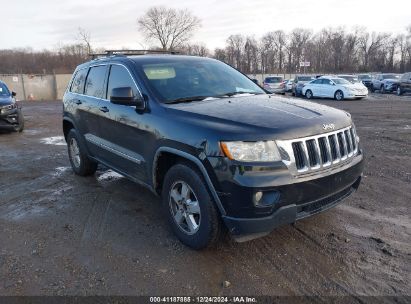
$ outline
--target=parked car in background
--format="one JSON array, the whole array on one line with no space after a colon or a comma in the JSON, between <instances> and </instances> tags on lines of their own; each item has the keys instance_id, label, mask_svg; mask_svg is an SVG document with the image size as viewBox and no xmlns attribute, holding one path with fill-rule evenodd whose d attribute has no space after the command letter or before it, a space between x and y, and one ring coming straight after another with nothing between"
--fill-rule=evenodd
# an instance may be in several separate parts
<instances>
[{"instance_id":1,"label":"parked car in background","mask_svg":"<svg viewBox=\"0 0 411 304\"><path fill-rule=\"evenodd\" d=\"M0 81L0 129L4 129L13 130L17 132L21 132L24 128L24 118L22 113L21 106L17 103L15 99L16 93L9 90L7 86L4 82Z\"/></svg>"},{"instance_id":2,"label":"parked car in background","mask_svg":"<svg viewBox=\"0 0 411 304\"><path fill-rule=\"evenodd\" d=\"M386 74L377 74L372 80L372 85L371 90L373 93L376 89L377 90L381 93L392 92L396 92L398 87L399 81L401 74L396 74L388 73Z\"/></svg>"},{"instance_id":3,"label":"parked car in background","mask_svg":"<svg viewBox=\"0 0 411 304\"><path fill-rule=\"evenodd\" d=\"M369 74L361 74L357 75L358 79L369 89L371 88L372 84L372 76Z\"/></svg>"},{"instance_id":4,"label":"parked car in background","mask_svg":"<svg viewBox=\"0 0 411 304\"><path fill-rule=\"evenodd\" d=\"M357 76L353 75L345 74L341 74L343 75L337 75L337 77L345 79L350 82L353 83L361 83L361 82L358 78Z\"/></svg>"},{"instance_id":5,"label":"parked car in background","mask_svg":"<svg viewBox=\"0 0 411 304\"><path fill-rule=\"evenodd\" d=\"M292 91L292 87L294 80L295 79L291 79L287 81L285 85L285 88L286 92L290 92Z\"/></svg>"},{"instance_id":6,"label":"parked car in background","mask_svg":"<svg viewBox=\"0 0 411 304\"><path fill-rule=\"evenodd\" d=\"M295 96L300 96L302 93L302 89L306 83L307 83L315 79L315 76L307 75L298 75L296 76L295 76L292 87L292 95Z\"/></svg>"},{"instance_id":7,"label":"parked car in background","mask_svg":"<svg viewBox=\"0 0 411 304\"><path fill-rule=\"evenodd\" d=\"M302 90L302 94L308 99L315 97L330 98L340 101L344 99L362 99L368 95L368 89L365 87L361 88L345 79L332 76L323 76L310 82L305 84Z\"/></svg>"},{"instance_id":8,"label":"parked car in background","mask_svg":"<svg viewBox=\"0 0 411 304\"><path fill-rule=\"evenodd\" d=\"M264 79L263 86L264 89L272 93L284 93L283 90L283 88L281 88L281 84L283 81L283 77L279 76L269 76Z\"/></svg>"},{"instance_id":9,"label":"parked car in background","mask_svg":"<svg viewBox=\"0 0 411 304\"><path fill-rule=\"evenodd\" d=\"M366 86L364 85L362 81L360 81L358 77L354 75L339 75L336 77L342 78L348 81L353 84L358 88L362 90L366 89L368 95L368 90Z\"/></svg>"},{"instance_id":10,"label":"parked car in background","mask_svg":"<svg viewBox=\"0 0 411 304\"><path fill-rule=\"evenodd\" d=\"M409 73L404 73L400 79L399 83L397 87L397 94L398 96L408 92L411 92L411 72L407 72Z\"/></svg>"}]
</instances>

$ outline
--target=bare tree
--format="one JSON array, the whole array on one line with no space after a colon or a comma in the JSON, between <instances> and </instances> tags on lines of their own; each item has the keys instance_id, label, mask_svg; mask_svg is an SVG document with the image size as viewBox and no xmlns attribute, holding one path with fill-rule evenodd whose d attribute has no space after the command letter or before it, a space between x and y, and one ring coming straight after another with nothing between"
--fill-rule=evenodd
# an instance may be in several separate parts
<instances>
[{"instance_id":1,"label":"bare tree","mask_svg":"<svg viewBox=\"0 0 411 304\"><path fill-rule=\"evenodd\" d=\"M87 52L89 54L93 53L92 52L91 39L91 34L83 28L79 27L78 30L78 40L86 46Z\"/></svg>"},{"instance_id":2,"label":"bare tree","mask_svg":"<svg viewBox=\"0 0 411 304\"><path fill-rule=\"evenodd\" d=\"M187 10L177 10L160 6L150 8L143 16L138 19L139 28L146 38L152 40L156 40L160 43L163 50L173 50L184 45L191 37L193 33L201 24L200 19L193 15Z\"/></svg>"},{"instance_id":3,"label":"bare tree","mask_svg":"<svg viewBox=\"0 0 411 304\"><path fill-rule=\"evenodd\" d=\"M208 57L210 54L210 52L206 45L201 43L195 44L189 44L183 47L181 51L184 53L195 56Z\"/></svg>"}]
</instances>

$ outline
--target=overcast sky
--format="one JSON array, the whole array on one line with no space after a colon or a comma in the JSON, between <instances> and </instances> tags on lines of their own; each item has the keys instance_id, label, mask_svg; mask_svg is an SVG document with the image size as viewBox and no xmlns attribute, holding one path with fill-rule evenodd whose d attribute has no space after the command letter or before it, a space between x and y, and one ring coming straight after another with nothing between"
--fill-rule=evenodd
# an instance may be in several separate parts
<instances>
[{"instance_id":1,"label":"overcast sky","mask_svg":"<svg viewBox=\"0 0 411 304\"><path fill-rule=\"evenodd\" d=\"M238 33L260 37L266 32L281 29L289 31L296 27L310 28L315 31L325 27L345 26L348 30L355 26L365 26L368 30L398 33L403 32L406 26L411 24L411 0L397 0L393 1L369 0L237 0L131 0L1 0L2 18L0 32L0 49L19 47L31 47L37 50L44 48L54 49L57 45L75 41L78 27L82 27L91 33L93 46L97 47L118 48L122 47L137 48L151 45L138 32L136 19L151 6L160 5L176 8L187 8L202 20L202 28L195 33L192 42L204 42L210 49L223 46L228 35Z\"/></svg>"}]
</instances>

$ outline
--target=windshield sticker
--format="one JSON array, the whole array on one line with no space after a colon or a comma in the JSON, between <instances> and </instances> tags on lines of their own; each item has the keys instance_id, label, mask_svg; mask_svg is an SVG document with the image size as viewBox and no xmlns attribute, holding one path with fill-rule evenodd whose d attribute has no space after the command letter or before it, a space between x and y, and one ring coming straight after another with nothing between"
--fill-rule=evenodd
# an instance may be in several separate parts
<instances>
[{"instance_id":1,"label":"windshield sticker","mask_svg":"<svg viewBox=\"0 0 411 304\"><path fill-rule=\"evenodd\" d=\"M175 78L176 75L175 70L173 67L159 66L154 66L150 67L144 67L144 71L149 80L155 80L168 79Z\"/></svg>"}]
</instances>

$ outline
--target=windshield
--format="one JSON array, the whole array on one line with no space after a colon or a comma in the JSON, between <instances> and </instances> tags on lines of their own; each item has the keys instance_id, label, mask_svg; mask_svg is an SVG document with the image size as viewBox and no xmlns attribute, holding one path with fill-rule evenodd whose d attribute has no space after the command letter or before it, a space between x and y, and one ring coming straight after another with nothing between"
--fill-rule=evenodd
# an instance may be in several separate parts
<instances>
[{"instance_id":1,"label":"windshield","mask_svg":"<svg viewBox=\"0 0 411 304\"><path fill-rule=\"evenodd\" d=\"M308 76L298 76L298 81L310 81L314 79L314 77Z\"/></svg>"},{"instance_id":2,"label":"windshield","mask_svg":"<svg viewBox=\"0 0 411 304\"><path fill-rule=\"evenodd\" d=\"M214 60L171 60L161 63L145 64L141 66L144 74L151 88L156 92L163 102L203 100L209 97L225 97L234 95L247 93L254 94L266 94L261 88L248 78L233 68L221 62Z\"/></svg>"},{"instance_id":3,"label":"windshield","mask_svg":"<svg viewBox=\"0 0 411 304\"><path fill-rule=\"evenodd\" d=\"M350 82L345 79L341 78L333 78L335 79L331 79L334 83L343 85L346 84L350 84Z\"/></svg>"},{"instance_id":4,"label":"windshield","mask_svg":"<svg viewBox=\"0 0 411 304\"><path fill-rule=\"evenodd\" d=\"M5 84L0 82L0 96L10 96L10 93L6 85Z\"/></svg>"},{"instance_id":5,"label":"windshield","mask_svg":"<svg viewBox=\"0 0 411 304\"><path fill-rule=\"evenodd\" d=\"M382 75L383 79L399 79L400 77L400 75L396 74L384 74L386 75Z\"/></svg>"},{"instance_id":6,"label":"windshield","mask_svg":"<svg viewBox=\"0 0 411 304\"><path fill-rule=\"evenodd\" d=\"M355 83L359 82L358 78L354 76L337 76L339 77L347 80L353 83Z\"/></svg>"},{"instance_id":7,"label":"windshield","mask_svg":"<svg viewBox=\"0 0 411 304\"><path fill-rule=\"evenodd\" d=\"M265 83L279 83L283 81L282 77L269 77L265 78Z\"/></svg>"},{"instance_id":8,"label":"windshield","mask_svg":"<svg viewBox=\"0 0 411 304\"><path fill-rule=\"evenodd\" d=\"M358 78L361 80L371 80L371 75L358 75Z\"/></svg>"}]
</instances>

